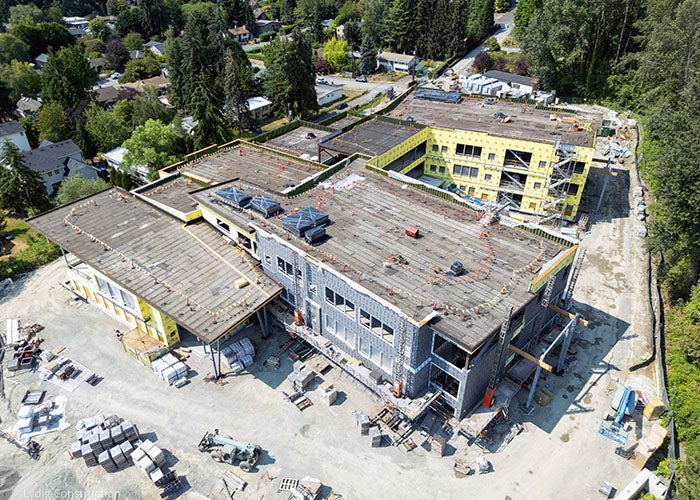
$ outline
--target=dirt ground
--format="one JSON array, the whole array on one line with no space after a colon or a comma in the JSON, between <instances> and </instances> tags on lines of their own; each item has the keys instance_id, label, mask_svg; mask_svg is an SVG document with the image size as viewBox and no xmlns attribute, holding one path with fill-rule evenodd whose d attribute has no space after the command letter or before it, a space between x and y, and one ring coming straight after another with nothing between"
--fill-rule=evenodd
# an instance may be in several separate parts
<instances>
[{"instance_id":1,"label":"dirt ground","mask_svg":"<svg viewBox=\"0 0 700 500\"><path fill-rule=\"evenodd\" d=\"M190 383L180 389L171 388L122 350L112 330L123 326L90 305L77 301L59 284L66 279L61 259L18 281L8 296L0 298L0 325L8 318L44 324L45 349L66 346L66 354L104 378L95 387L83 383L72 393L39 379L37 372L23 372L5 380L6 400L0 400L0 429L11 427L16 421L21 399L27 389L41 387L50 395L67 395L68 430L37 437L44 449L37 462L5 441L0 441L0 499L59 498L131 499L158 498L159 490L134 466L111 475L99 467L87 468L82 460L71 461L65 452L75 437L73 426L81 417L115 413L134 422L141 433L166 450L168 465L187 480L181 499L225 498L218 480L230 466L216 463L195 447L204 432L216 428L238 439L258 443L265 450L255 472L234 471L250 483L244 492L236 492L234 498L287 498L277 490L281 477L313 476L324 482L323 497L366 499L424 499L477 497L483 499L575 499L598 498L598 486L606 480L620 491L639 471L613 452L617 444L597 433L599 422L609 411L613 391L620 385L631 385L649 398L657 395L653 366L630 374L628 367L647 357L650 351L644 260L641 239L634 235L635 218L629 216L629 192L635 178L624 165L618 177L609 177L601 213L593 214L599 179L587 186L591 228L582 241L588 251L574 296L574 306L590 323L576 332L577 363L566 376L544 378L540 384L555 394L552 403L527 415L522 408L528 394L522 389L511 405L510 420L525 423L526 430L500 451L486 455L493 467L490 473L458 479L451 468L456 454L474 461L481 451L461 437L452 438L445 458L434 458L421 445L425 439L417 432L411 436L419 446L409 453L398 447L371 448L367 436L360 436L353 411L371 412L381 407L377 399L337 369L321 377L309 395L314 404L302 412L281 397L292 363L285 357L278 371L263 366L262 362L288 339L281 330L265 342L253 327L243 333L257 345L256 362L249 373L227 378L222 386L211 381L211 364L200 349L194 349L188 361L192 371ZM343 392L337 404L329 407L322 402L318 386L322 380ZM650 425L641 419L631 424L632 437L639 437Z\"/></svg>"}]
</instances>

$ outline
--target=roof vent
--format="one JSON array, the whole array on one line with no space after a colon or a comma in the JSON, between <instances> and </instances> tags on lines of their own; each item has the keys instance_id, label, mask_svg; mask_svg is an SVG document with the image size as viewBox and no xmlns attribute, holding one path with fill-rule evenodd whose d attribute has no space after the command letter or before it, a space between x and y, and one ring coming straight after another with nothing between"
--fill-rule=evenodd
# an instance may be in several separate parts
<instances>
[{"instance_id":1,"label":"roof vent","mask_svg":"<svg viewBox=\"0 0 700 500\"><path fill-rule=\"evenodd\" d=\"M456 276L460 276L464 271L463 265L460 261L456 261L454 262L453 262L450 268L451 272Z\"/></svg>"}]
</instances>

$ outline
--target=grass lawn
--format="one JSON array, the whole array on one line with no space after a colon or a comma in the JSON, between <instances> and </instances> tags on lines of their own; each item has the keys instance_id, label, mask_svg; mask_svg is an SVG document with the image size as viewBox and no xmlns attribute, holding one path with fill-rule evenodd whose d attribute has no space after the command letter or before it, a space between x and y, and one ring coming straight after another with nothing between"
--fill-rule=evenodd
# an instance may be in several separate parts
<instances>
[{"instance_id":1,"label":"grass lawn","mask_svg":"<svg viewBox=\"0 0 700 500\"><path fill-rule=\"evenodd\" d=\"M12 234L14 238L9 241L5 240L5 251L1 257L0 255L0 260L7 259L12 255L15 255L29 247L30 241L39 239L40 235L33 229L32 229L25 223L23 218L7 216L6 221L6 226L3 232L4 235ZM8 249L10 253L6 255Z\"/></svg>"}]
</instances>

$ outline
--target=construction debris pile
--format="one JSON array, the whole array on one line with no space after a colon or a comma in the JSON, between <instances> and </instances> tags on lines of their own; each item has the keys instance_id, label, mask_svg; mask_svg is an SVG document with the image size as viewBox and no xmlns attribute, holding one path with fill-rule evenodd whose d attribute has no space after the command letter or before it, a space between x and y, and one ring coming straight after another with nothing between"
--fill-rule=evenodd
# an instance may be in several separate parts
<instances>
[{"instance_id":1,"label":"construction debris pile","mask_svg":"<svg viewBox=\"0 0 700 500\"><path fill-rule=\"evenodd\" d=\"M179 388L186 383L188 371L189 370L186 364L178 360L174 355L167 353L159 358L152 361L151 366L153 370L158 376L160 378L168 384Z\"/></svg>"},{"instance_id":2,"label":"construction debris pile","mask_svg":"<svg viewBox=\"0 0 700 500\"><path fill-rule=\"evenodd\" d=\"M7 363L7 371L12 372L22 369L28 369L34 367L34 361L40 352L39 345L43 342L43 338L31 338L45 327L39 324L29 324L21 325L19 319L7 319L6 333L7 346L14 350L12 357Z\"/></svg>"},{"instance_id":3,"label":"construction debris pile","mask_svg":"<svg viewBox=\"0 0 700 500\"><path fill-rule=\"evenodd\" d=\"M87 383L94 384L98 378L94 372L86 369L68 357L62 356L53 351L43 350L39 356L43 363L39 369L39 376L42 380L46 381L53 378L53 380L65 381L69 379L74 379L82 374Z\"/></svg>"},{"instance_id":4,"label":"construction debris pile","mask_svg":"<svg viewBox=\"0 0 700 500\"><path fill-rule=\"evenodd\" d=\"M112 473L126 468L133 463L139 468L158 486L164 489L160 496L164 497L182 487L181 481L173 471L166 471L165 466L166 461L164 452L149 439L141 440L136 426L129 420L125 420L116 415L105 417L100 414L92 417L83 419L76 424L76 431L77 441L70 446L68 453L71 459L83 458L86 466L91 467L98 465L102 466L107 472Z\"/></svg>"},{"instance_id":5,"label":"construction debris pile","mask_svg":"<svg viewBox=\"0 0 700 500\"><path fill-rule=\"evenodd\" d=\"M225 361L226 366L235 374L242 372L242 371L253 363L255 354L255 350L251 341L246 337L223 348L220 352Z\"/></svg>"}]
</instances>

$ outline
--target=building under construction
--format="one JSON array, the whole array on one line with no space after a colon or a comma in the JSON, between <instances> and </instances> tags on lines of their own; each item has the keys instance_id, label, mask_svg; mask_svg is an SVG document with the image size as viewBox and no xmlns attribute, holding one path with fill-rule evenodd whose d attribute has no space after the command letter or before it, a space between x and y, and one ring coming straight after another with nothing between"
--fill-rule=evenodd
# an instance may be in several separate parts
<instances>
[{"instance_id":1,"label":"building under construction","mask_svg":"<svg viewBox=\"0 0 700 500\"><path fill-rule=\"evenodd\" d=\"M460 419L492 392L499 377L522 357L537 361L531 352L558 315L566 313L548 305L563 296L578 246L531 229L507 227L483 218L482 214L390 177L357 154L329 167L290 159L259 146L237 143L192 162L169 169L162 180L130 193L114 188L30 219L29 224L72 254L66 258L73 288L120 320L153 335L166 345L174 344L185 330L214 346L246 321L258 319L264 338L270 329L266 305L279 296L294 313L294 321L283 319L289 332L308 340L324 354L409 416L422 412L421 402L440 405L446 413ZM212 357L216 374L221 369Z\"/></svg>"}]
</instances>

